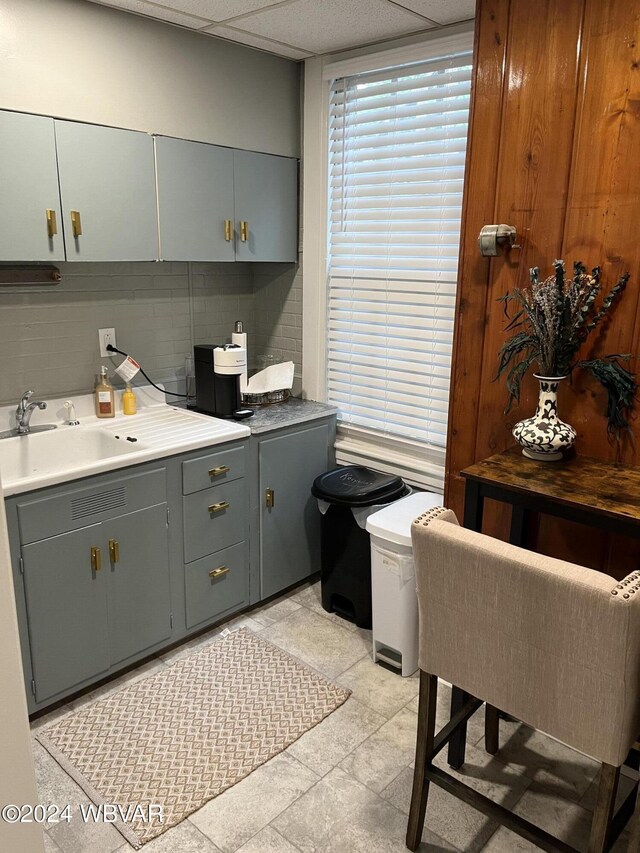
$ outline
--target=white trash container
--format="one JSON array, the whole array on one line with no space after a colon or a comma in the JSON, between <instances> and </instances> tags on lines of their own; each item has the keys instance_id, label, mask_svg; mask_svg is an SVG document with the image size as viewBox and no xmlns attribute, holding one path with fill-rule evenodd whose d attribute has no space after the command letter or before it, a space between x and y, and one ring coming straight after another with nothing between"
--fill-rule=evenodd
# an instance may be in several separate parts
<instances>
[{"instance_id":1,"label":"white trash container","mask_svg":"<svg viewBox=\"0 0 640 853\"><path fill-rule=\"evenodd\" d=\"M373 514L367 519L366 528L371 538L373 661L382 661L394 667L404 676L411 676L418 669L418 610L411 538L411 522L427 510L442 505L442 495L430 492L417 492L395 502Z\"/></svg>"}]
</instances>

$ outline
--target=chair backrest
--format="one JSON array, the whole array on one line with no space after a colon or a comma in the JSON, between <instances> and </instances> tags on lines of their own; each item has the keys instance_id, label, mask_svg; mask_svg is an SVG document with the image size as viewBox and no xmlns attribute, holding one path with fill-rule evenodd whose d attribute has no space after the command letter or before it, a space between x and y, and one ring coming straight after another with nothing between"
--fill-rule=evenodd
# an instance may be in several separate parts
<instances>
[{"instance_id":1,"label":"chair backrest","mask_svg":"<svg viewBox=\"0 0 640 853\"><path fill-rule=\"evenodd\" d=\"M620 583L600 572L525 550L458 526L456 516L449 510L432 510L412 523L412 535L420 618L420 669L438 676L604 763L620 766L640 731L640 572L631 573Z\"/></svg>"}]
</instances>

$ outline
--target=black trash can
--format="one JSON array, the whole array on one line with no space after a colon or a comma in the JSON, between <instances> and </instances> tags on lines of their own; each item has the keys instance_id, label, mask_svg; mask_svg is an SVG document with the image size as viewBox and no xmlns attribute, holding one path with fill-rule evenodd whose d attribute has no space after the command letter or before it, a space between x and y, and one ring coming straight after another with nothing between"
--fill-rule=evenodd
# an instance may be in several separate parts
<instances>
[{"instance_id":1,"label":"black trash can","mask_svg":"<svg viewBox=\"0 0 640 853\"><path fill-rule=\"evenodd\" d=\"M390 503L409 494L411 490L400 477L376 472L362 466L343 466L316 477L312 487L312 495L318 499L321 512L321 587L322 607L329 612L334 612L363 628L372 628L371 563L369 536L365 529L366 517L383 505Z\"/></svg>"}]
</instances>

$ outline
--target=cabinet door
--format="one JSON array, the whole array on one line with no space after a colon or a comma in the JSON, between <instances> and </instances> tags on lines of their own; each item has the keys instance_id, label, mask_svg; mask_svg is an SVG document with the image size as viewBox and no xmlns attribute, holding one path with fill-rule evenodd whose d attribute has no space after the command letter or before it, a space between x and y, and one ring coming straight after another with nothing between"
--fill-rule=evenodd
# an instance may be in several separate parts
<instances>
[{"instance_id":1,"label":"cabinet door","mask_svg":"<svg viewBox=\"0 0 640 853\"><path fill-rule=\"evenodd\" d=\"M0 184L2 195L0 207L0 261L56 261L65 259L60 206L53 119L47 117L0 111ZM47 218L47 211L52 211L50 224ZM55 230L52 224L55 216Z\"/></svg>"},{"instance_id":2,"label":"cabinet door","mask_svg":"<svg viewBox=\"0 0 640 853\"><path fill-rule=\"evenodd\" d=\"M326 424L294 433L261 441L259 449L259 473L261 508L260 548L261 580L261 597L265 598L305 578L320 569L320 513L310 491L314 478L328 469L329 430ZM273 493L273 506L268 508L266 494L269 488Z\"/></svg>"},{"instance_id":3,"label":"cabinet door","mask_svg":"<svg viewBox=\"0 0 640 853\"><path fill-rule=\"evenodd\" d=\"M96 524L81 529L45 539L23 547L24 579L34 680L36 685L36 701L41 702L109 669L109 645L107 625L106 562L104 548L101 553L102 569L92 567L91 548L101 546L101 524Z\"/></svg>"},{"instance_id":4,"label":"cabinet door","mask_svg":"<svg viewBox=\"0 0 640 853\"><path fill-rule=\"evenodd\" d=\"M235 257L233 233L234 225L233 150L212 145L165 137L155 139L160 237L160 252L162 260L189 261L233 261Z\"/></svg>"},{"instance_id":5,"label":"cabinet door","mask_svg":"<svg viewBox=\"0 0 640 853\"><path fill-rule=\"evenodd\" d=\"M237 150L234 153L234 171L236 230L236 260L241 261L265 261L292 262L297 260L298 221L297 212L297 160L288 158ZM242 221L247 223L246 240L243 240Z\"/></svg>"},{"instance_id":6,"label":"cabinet door","mask_svg":"<svg viewBox=\"0 0 640 853\"><path fill-rule=\"evenodd\" d=\"M163 503L152 507L127 514L102 524L107 556L105 562L109 574L108 611L111 664L116 664L170 637L170 587L168 553L167 504Z\"/></svg>"},{"instance_id":7,"label":"cabinet door","mask_svg":"<svg viewBox=\"0 0 640 853\"><path fill-rule=\"evenodd\" d=\"M155 260L158 256L157 219L153 139L145 133L65 121L56 121L55 125L67 261L132 261ZM79 226L74 229L73 217L78 214Z\"/></svg>"}]
</instances>

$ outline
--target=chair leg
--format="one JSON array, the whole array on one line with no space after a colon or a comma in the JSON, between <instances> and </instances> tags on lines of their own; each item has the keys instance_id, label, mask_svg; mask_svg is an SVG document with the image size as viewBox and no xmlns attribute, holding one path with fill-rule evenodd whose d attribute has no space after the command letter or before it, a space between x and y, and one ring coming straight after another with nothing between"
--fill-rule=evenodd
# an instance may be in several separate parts
<instances>
[{"instance_id":1,"label":"chair leg","mask_svg":"<svg viewBox=\"0 0 640 853\"><path fill-rule=\"evenodd\" d=\"M489 754L494 755L498 752L499 746L499 710L486 702L485 709L485 749Z\"/></svg>"},{"instance_id":2,"label":"chair leg","mask_svg":"<svg viewBox=\"0 0 640 853\"><path fill-rule=\"evenodd\" d=\"M592 825L588 848L588 853L604 853L616 799L620 772L620 768L606 764L602 765L596 805Z\"/></svg>"},{"instance_id":3,"label":"chair leg","mask_svg":"<svg viewBox=\"0 0 640 853\"><path fill-rule=\"evenodd\" d=\"M426 673L421 670L418 715L418 724L413 788L409 815L406 839L406 845L410 850L415 851L420 843L424 824L429 788L429 782L425 778L425 771L430 763L433 752L435 729L437 693L437 676Z\"/></svg>"},{"instance_id":4,"label":"chair leg","mask_svg":"<svg viewBox=\"0 0 640 853\"><path fill-rule=\"evenodd\" d=\"M464 764L465 758L466 744L467 724L465 721L454 734L449 742L448 751L448 765L454 769L458 769ZM453 718L455 714L463 708L470 695L453 684L451 696L451 717Z\"/></svg>"}]
</instances>

